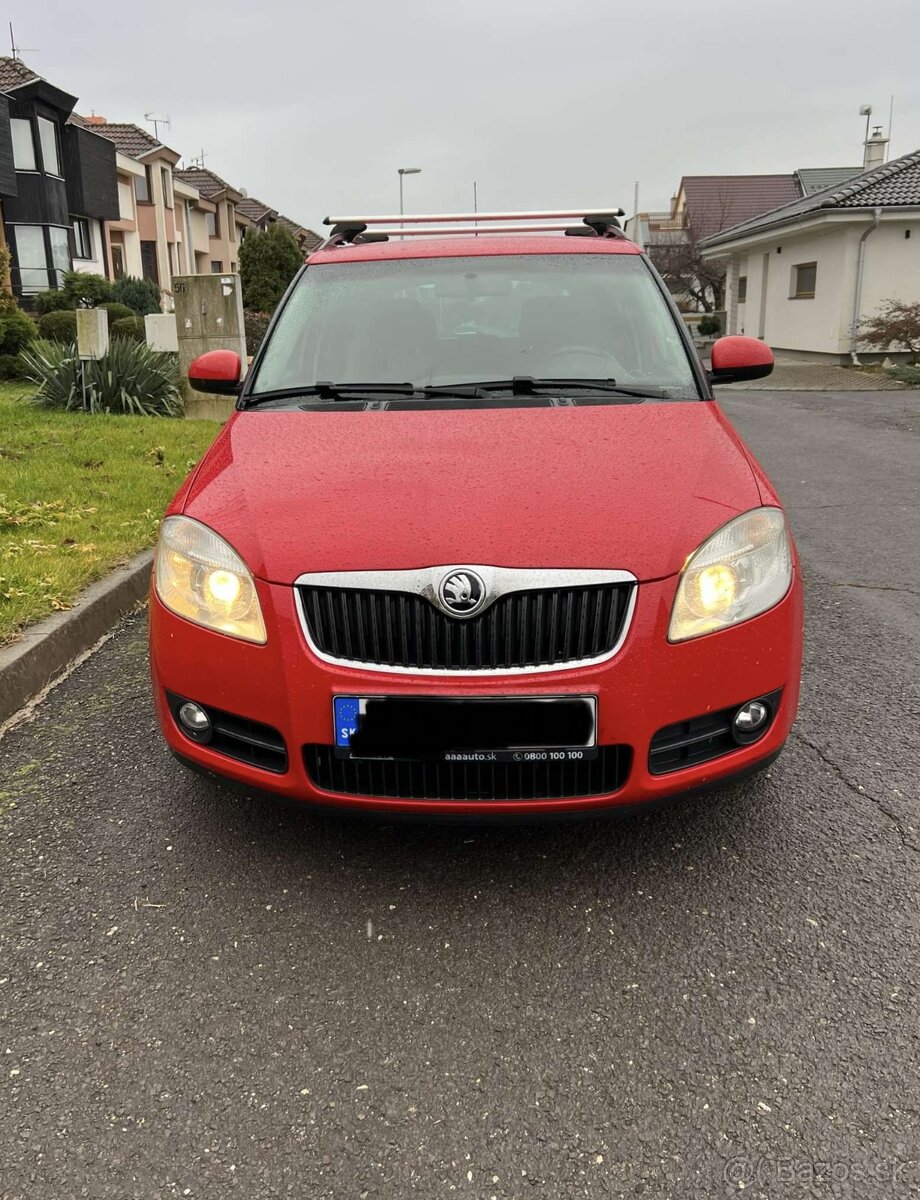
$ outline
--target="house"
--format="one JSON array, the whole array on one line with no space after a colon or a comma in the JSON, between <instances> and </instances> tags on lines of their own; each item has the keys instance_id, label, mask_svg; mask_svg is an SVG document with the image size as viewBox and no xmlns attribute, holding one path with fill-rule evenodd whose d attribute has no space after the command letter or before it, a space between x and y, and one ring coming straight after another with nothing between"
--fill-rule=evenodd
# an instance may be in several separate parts
<instances>
[{"instance_id":1,"label":"house","mask_svg":"<svg viewBox=\"0 0 920 1200\"><path fill-rule=\"evenodd\" d=\"M669 210L637 214L626 223L626 234L644 247L683 308L722 310L724 298L724 279L721 264L714 260L707 266L700 261L699 244L726 229L802 197L832 182L841 182L862 171L860 167L838 168L804 168L788 174L734 175L695 175L682 178Z\"/></svg>"},{"instance_id":2,"label":"house","mask_svg":"<svg viewBox=\"0 0 920 1200\"><path fill-rule=\"evenodd\" d=\"M284 215L279 215L277 219L291 233L305 257L317 249L322 243L324 239L311 230L300 225Z\"/></svg>"},{"instance_id":3,"label":"house","mask_svg":"<svg viewBox=\"0 0 920 1200\"><path fill-rule=\"evenodd\" d=\"M249 218L253 228L263 231L273 224L279 223L291 233L305 257L322 244L323 239L312 231L302 226L260 201L244 194L244 198L237 206L239 211Z\"/></svg>"},{"instance_id":4,"label":"house","mask_svg":"<svg viewBox=\"0 0 920 1200\"><path fill-rule=\"evenodd\" d=\"M876 312L885 300L920 301L920 149L885 164L877 146L884 141L878 133L867 144L867 170L846 181L835 180L831 185L715 234L700 243L704 261L718 261L726 267L727 331L761 337L782 355L831 361L854 361L859 349L859 322Z\"/></svg>"},{"instance_id":5,"label":"house","mask_svg":"<svg viewBox=\"0 0 920 1200\"><path fill-rule=\"evenodd\" d=\"M239 244L247 229L251 227L251 221L238 207L246 198L240 190L234 188L214 172L200 166L176 170L176 178L194 189L213 206L206 219L209 247L209 268L212 273L234 273L238 271Z\"/></svg>"},{"instance_id":6,"label":"house","mask_svg":"<svg viewBox=\"0 0 920 1200\"><path fill-rule=\"evenodd\" d=\"M272 224L276 222L279 216L278 210L272 208L268 205L242 192L243 199L239 201L237 208L250 222L252 227L260 231L264 231Z\"/></svg>"},{"instance_id":7,"label":"house","mask_svg":"<svg viewBox=\"0 0 920 1200\"><path fill-rule=\"evenodd\" d=\"M170 293L172 276L183 269L181 250L186 239L183 206L177 207L173 181L173 169L180 159L180 155L139 126L129 123L113 123L100 116L81 117L81 123L112 143L117 151L119 212L108 228L113 278L134 274L152 280L166 293Z\"/></svg>"},{"instance_id":8,"label":"house","mask_svg":"<svg viewBox=\"0 0 920 1200\"><path fill-rule=\"evenodd\" d=\"M10 285L14 294L28 307L35 293L60 287L64 273L73 268L108 273L108 257L102 223L118 215L115 149L93 132L69 122L77 98L48 83L17 58L0 57L0 203L2 207L2 233L0 239L11 254Z\"/></svg>"}]
</instances>

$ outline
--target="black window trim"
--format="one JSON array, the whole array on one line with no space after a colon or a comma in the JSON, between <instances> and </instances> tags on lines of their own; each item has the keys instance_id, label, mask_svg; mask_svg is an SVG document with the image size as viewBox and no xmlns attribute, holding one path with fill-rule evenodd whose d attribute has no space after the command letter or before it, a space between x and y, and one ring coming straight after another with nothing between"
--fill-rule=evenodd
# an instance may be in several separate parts
<instances>
[{"instance_id":1,"label":"black window trim","mask_svg":"<svg viewBox=\"0 0 920 1200\"><path fill-rule=\"evenodd\" d=\"M89 222L89 218L77 216L72 219L71 258L83 261L91 261L94 257L92 249L92 234ZM87 253L79 253L83 240L82 236L78 237L78 226L85 230L85 246Z\"/></svg>"}]
</instances>

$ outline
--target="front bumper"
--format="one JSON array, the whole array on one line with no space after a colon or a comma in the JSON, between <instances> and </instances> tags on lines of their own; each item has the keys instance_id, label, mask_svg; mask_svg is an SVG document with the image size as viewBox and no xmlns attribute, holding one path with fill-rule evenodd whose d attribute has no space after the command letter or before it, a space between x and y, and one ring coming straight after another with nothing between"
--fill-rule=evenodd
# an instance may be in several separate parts
<instances>
[{"instance_id":1,"label":"front bumper","mask_svg":"<svg viewBox=\"0 0 920 1200\"><path fill-rule=\"evenodd\" d=\"M802 588L797 570L789 593L774 609L737 627L677 645L667 643L667 628L677 577L640 584L632 624L624 644L611 660L592 666L533 675L420 676L341 667L320 660L308 647L297 616L293 588L256 582L268 632L268 644L258 647L200 628L166 610L152 588L150 610L150 659L155 706L163 734L172 750L189 763L247 787L301 801L355 811L473 816L575 814L661 802L672 795L707 788L768 762L781 750L796 716L802 649ZM598 744L628 746L633 753L626 782L614 792L583 797L527 800L413 799L343 794L317 788L307 772L304 747L333 744L332 696L336 695L555 696L572 693L598 696ZM658 775L649 771L649 747L654 734L666 726L781 690L782 696L774 719L762 739L703 763ZM246 764L190 739L179 730L167 703L167 691L276 729L287 747L287 768L279 774Z\"/></svg>"}]
</instances>

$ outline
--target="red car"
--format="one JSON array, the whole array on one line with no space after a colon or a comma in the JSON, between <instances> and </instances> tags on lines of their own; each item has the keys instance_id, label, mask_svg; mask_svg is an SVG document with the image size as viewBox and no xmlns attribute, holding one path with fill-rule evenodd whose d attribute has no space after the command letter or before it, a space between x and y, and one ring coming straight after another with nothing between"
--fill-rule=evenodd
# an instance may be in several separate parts
<instances>
[{"instance_id":1,"label":"red car","mask_svg":"<svg viewBox=\"0 0 920 1200\"><path fill-rule=\"evenodd\" d=\"M195 360L188 375L196 389L238 395L235 412L171 504L160 533L151 595L150 648L155 705L164 736L179 759L250 788L340 810L471 816L587 813L629 808L727 781L769 764L780 753L796 715L802 644L802 589L795 549L776 491L712 398L711 384L766 375L772 352L755 338L727 337L715 342L707 372L667 291L643 251L623 236L615 214L544 213L418 218L341 219L292 284L242 385L240 359L226 350Z\"/></svg>"}]
</instances>

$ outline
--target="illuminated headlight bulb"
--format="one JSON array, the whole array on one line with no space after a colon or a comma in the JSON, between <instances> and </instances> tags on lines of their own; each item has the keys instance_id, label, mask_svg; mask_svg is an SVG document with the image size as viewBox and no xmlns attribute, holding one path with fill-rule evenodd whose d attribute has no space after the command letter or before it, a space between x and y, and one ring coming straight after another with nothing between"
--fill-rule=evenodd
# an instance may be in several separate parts
<instances>
[{"instance_id":1,"label":"illuminated headlight bulb","mask_svg":"<svg viewBox=\"0 0 920 1200\"><path fill-rule=\"evenodd\" d=\"M737 578L732 568L725 564L719 563L705 567L700 571L697 582L699 605L705 615L718 614L733 605L737 589Z\"/></svg>"},{"instance_id":2,"label":"illuminated headlight bulb","mask_svg":"<svg viewBox=\"0 0 920 1200\"><path fill-rule=\"evenodd\" d=\"M213 600L229 609L233 606L240 596L242 589L242 582L239 576L232 572L224 570L213 570L208 573L205 583L206 590Z\"/></svg>"}]
</instances>

